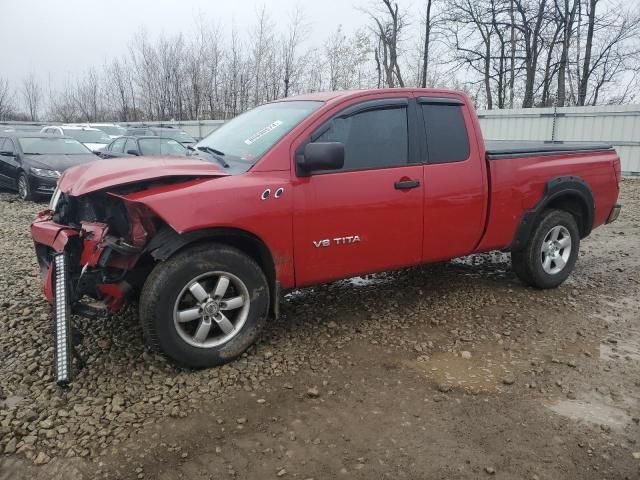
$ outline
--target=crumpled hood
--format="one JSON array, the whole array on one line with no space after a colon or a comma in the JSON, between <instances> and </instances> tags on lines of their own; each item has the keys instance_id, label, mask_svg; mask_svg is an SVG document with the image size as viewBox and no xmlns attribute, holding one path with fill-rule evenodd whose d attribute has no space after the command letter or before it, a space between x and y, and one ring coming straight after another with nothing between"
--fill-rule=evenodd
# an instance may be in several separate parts
<instances>
[{"instance_id":1,"label":"crumpled hood","mask_svg":"<svg viewBox=\"0 0 640 480\"><path fill-rule=\"evenodd\" d=\"M111 187L123 185L149 180L171 177L182 177L189 178L227 176L228 175L213 164L204 161L182 157L158 157L146 156L144 157L134 157L103 159L69 169L58 182L58 186L62 192L75 196L81 195Z\"/></svg>"},{"instance_id":2,"label":"crumpled hood","mask_svg":"<svg viewBox=\"0 0 640 480\"><path fill-rule=\"evenodd\" d=\"M80 165L82 165L97 159L98 157L92 154L76 154L72 155L60 154L44 154L40 155L26 154L24 156L26 165L36 168L52 170L63 172L69 168Z\"/></svg>"}]
</instances>

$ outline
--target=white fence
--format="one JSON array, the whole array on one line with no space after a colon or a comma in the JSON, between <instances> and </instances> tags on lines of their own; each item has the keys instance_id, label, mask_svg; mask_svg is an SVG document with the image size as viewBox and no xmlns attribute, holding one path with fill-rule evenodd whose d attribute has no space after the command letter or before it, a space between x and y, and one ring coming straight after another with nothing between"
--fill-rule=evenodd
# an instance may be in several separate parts
<instances>
[{"instance_id":1,"label":"white fence","mask_svg":"<svg viewBox=\"0 0 640 480\"><path fill-rule=\"evenodd\" d=\"M491 140L519 140L595 142L612 144L620 156L622 165L622 171L626 174L640 175L640 105L614 105L616 106L572 107L532 109L492 110L479 111L478 113L484 137Z\"/></svg>"}]
</instances>

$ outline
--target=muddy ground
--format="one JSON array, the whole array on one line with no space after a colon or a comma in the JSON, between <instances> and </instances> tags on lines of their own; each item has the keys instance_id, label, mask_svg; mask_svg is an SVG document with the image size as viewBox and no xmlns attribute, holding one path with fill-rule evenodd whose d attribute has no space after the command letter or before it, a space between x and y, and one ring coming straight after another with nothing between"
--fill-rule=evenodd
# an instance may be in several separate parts
<instances>
[{"instance_id":1,"label":"muddy ground","mask_svg":"<svg viewBox=\"0 0 640 480\"><path fill-rule=\"evenodd\" d=\"M262 340L237 362L221 368L197 372L178 370L145 348L133 309L108 322L81 321L84 338L81 349L89 365L79 372L71 390L64 392L52 385L52 342L48 332L49 310L42 297L27 226L40 205L16 201L9 192L0 195L0 479L184 478L189 479L337 478L448 479L639 479L640 471L640 180L625 180L622 187L623 212L618 222L598 229L583 242L575 273L558 290L540 291L525 287L511 274L509 256L496 253L469 257L444 264L338 282L289 294L280 319L271 323Z\"/></svg>"}]
</instances>

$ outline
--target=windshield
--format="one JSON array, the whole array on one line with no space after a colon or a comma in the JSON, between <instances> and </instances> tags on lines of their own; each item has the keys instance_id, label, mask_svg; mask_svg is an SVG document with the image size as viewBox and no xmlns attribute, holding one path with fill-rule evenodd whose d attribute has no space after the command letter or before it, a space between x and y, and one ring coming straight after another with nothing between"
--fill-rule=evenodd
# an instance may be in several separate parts
<instances>
[{"instance_id":1,"label":"windshield","mask_svg":"<svg viewBox=\"0 0 640 480\"><path fill-rule=\"evenodd\" d=\"M187 149L177 141L172 139L158 138L145 138L138 141L142 155L168 155L187 156Z\"/></svg>"},{"instance_id":2,"label":"windshield","mask_svg":"<svg viewBox=\"0 0 640 480\"><path fill-rule=\"evenodd\" d=\"M186 132L179 130L166 129L168 130L158 130L155 134L172 139L182 143L196 143L196 140Z\"/></svg>"},{"instance_id":3,"label":"windshield","mask_svg":"<svg viewBox=\"0 0 640 480\"><path fill-rule=\"evenodd\" d=\"M224 124L197 144L196 147L208 147L224 153L225 160L237 160L253 164L289 131L321 106L323 102L313 101L287 101L263 105L245 113Z\"/></svg>"},{"instance_id":4,"label":"windshield","mask_svg":"<svg viewBox=\"0 0 640 480\"><path fill-rule=\"evenodd\" d=\"M114 136L121 136L125 134L126 129L116 126L96 126L93 128L96 128L101 131L109 135Z\"/></svg>"},{"instance_id":5,"label":"windshield","mask_svg":"<svg viewBox=\"0 0 640 480\"><path fill-rule=\"evenodd\" d=\"M64 135L75 139L83 143L94 143L107 144L111 142L111 138L107 134L102 131L98 130L78 129L71 129L63 128Z\"/></svg>"},{"instance_id":6,"label":"windshield","mask_svg":"<svg viewBox=\"0 0 640 480\"><path fill-rule=\"evenodd\" d=\"M71 155L78 154L88 154L92 153L83 145L74 139L56 137L44 138L37 138L23 137L18 139L21 149L27 155L41 154L39 155L52 154L67 154Z\"/></svg>"}]
</instances>

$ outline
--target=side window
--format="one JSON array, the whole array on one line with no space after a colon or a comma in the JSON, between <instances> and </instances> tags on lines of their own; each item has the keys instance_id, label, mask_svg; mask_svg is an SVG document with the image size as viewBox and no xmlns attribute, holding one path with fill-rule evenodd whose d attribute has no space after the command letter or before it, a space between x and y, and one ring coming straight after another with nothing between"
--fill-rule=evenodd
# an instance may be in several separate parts
<instances>
[{"instance_id":1,"label":"side window","mask_svg":"<svg viewBox=\"0 0 640 480\"><path fill-rule=\"evenodd\" d=\"M463 161L467 159L470 153L468 135L465 124L461 105L431 104L421 104L425 127L428 152L428 163L433 164Z\"/></svg>"},{"instance_id":2,"label":"side window","mask_svg":"<svg viewBox=\"0 0 640 480\"><path fill-rule=\"evenodd\" d=\"M347 117L338 117L332 120L330 128L318 138L315 142L342 142L345 146L345 160L343 170L352 170L371 169L404 165L408 163L408 138L407 109L404 107L383 108L356 113Z\"/></svg>"},{"instance_id":3,"label":"side window","mask_svg":"<svg viewBox=\"0 0 640 480\"><path fill-rule=\"evenodd\" d=\"M138 149L137 142L133 139L129 138L131 139L127 139L125 148L125 152L129 152L131 150L138 151Z\"/></svg>"},{"instance_id":4,"label":"side window","mask_svg":"<svg viewBox=\"0 0 640 480\"><path fill-rule=\"evenodd\" d=\"M124 151L124 147L126 139L124 138L120 138L115 141L111 146L110 150L117 153L123 153Z\"/></svg>"}]
</instances>

